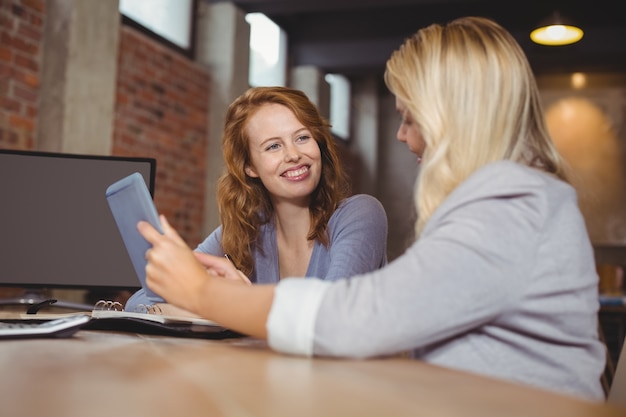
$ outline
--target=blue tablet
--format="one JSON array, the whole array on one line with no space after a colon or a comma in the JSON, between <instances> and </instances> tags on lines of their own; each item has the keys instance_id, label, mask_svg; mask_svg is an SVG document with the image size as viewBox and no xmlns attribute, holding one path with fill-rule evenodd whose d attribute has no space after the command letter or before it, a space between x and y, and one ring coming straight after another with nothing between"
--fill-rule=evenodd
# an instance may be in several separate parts
<instances>
[{"instance_id":1,"label":"blue tablet","mask_svg":"<svg viewBox=\"0 0 626 417\"><path fill-rule=\"evenodd\" d=\"M152 245L144 239L137 229L138 222L142 220L148 222L160 232L163 233L156 208L146 184L141 174L136 172L110 185L106 190L106 198L140 283L150 301L154 303L165 301L149 289L146 283L145 269L146 265L145 253Z\"/></svg>"}]
</instances>

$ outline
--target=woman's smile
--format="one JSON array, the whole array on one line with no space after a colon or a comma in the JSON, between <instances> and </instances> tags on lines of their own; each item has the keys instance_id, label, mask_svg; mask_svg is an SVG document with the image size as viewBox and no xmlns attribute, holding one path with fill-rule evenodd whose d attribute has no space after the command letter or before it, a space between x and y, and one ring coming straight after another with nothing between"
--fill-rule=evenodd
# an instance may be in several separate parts
<instances>
[{"instance_id":1,"label":"woman's smile","mask_svg":"<svg viewBox=\"0 0 626 417\"><path fill-rule=\"evenodd\" d=\"M281 174L281 176L286 178L290 180L301 180L307 177L309 172L309 166L307 165L304 165L300 166L289 169Z\"/></svg>"}]
</instances>

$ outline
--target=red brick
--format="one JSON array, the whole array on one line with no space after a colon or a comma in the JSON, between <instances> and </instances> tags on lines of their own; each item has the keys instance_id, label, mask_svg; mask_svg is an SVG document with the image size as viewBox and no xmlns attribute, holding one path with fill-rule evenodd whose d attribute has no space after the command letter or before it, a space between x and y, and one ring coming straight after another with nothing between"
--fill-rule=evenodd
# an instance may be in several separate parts
<instances>
[{"instance_id":1,"label":"red brick","mask_svg":"<svg viewBox=\"0 0 626 417\"><path fill-rule=\"evenodd\" d=\"M9 125L12 129L20 130L30 132L34 132L34 125L35 125L33 120L28 118L15 115L9 115L8 119Z\"/></svg>"},{"instance_id":2,"label":"red brick","mask_svg":"<svg viewBox=\"0 0 626 417\"><path fill-rule=\"evenodd\" d=\"M38 60L33 58L32 56L26 56L22 54L15 54L14 62L16 66L35 72L39 72L39 67Z\"/></svg>"},{"instance_id":3,"label":"red brick","mask_svg":"<svg viewBox=\"0 0 626 417\"><path fill-rule=\"evenodd\" d=\"M16 82L20 82L28 86L35 88L39 86L39 79L38 75L30 73L14 68L12 71L13 78Z\"/></svg>"},{"instance_id":4,"label":"red brick","mask_svg":"<svg viewBox=\"0 0 626 417\"><path fill-rule=\"evenodd\" d=\"M45 0L21 0L21 2L25 8L32 9L37 12L42 13L45 11Z\"/></svg>"},{"instance_id":5,"label":"red brick","mask_svg":"<svg viewBox=\"0 0 626 417\"><path fill-rule=\"evenodd\" d=\"M27 105L26 108L26 116L33 119L33 120L37 120L38 112L38 107L37 109L36 105Z\"/></svg>"},{"instance_id":6,"label":"red brick","mask_svg":"<svg viewBox=\"0 0 626 417\"><path fill-rule=\"evenodd\" d=\"M2 13L0 13L0 31L3 32L9 32L13 31L15 27L15 23L13 19L9 18L9 16Z\"/></svg>"},{"instance_id":7,"label":"red brick","mask_svg":"<svg viewBox=\"0 0 626 417\"><path fill-rule=\"evenodd\" d=\"M5 110L12 113L20 113L22 108L22 107L21 103L17 100L7 97L0 97L0 108L1 110Z\"/></svg>"},{"instance_id":8,"label":"red brick","mask_svg":"<svg viewBox=\"0 0 626 417\"><path fill-rule=\"evenodd\" d=\"M18 26L17 32L18 36L27 38L35 42L40 42L42 38L42 33L41 28L37 28L25 22L21 22Z\"/></svg>"},{"instance_id":9,"label":"red brick","mask_svg":"<svg viewBox=\"0 0 626 417\"><path fill-rule=\"evenodd\" d=\"M38 54L40 48L39 43L20 38L19 36L14 37L10 37L9 38L7 34L8 39L6 40L6 44L11 46L17 50L25 53L34 55Z\"/></svg>"},{"instance_id":10,"label":"red brick","mask_svg":"<svg viewBox=\"0 0 626 417\"><path fill-rule=\"evenodd\" d=\"M2 61L11 62L13 55L12 51L7 47L3 46L0 46L0 60Z\"/></svg>"},{"instance_id":11,"label":"red brick","mask_svg":"<svg viewBox=\"0 0 626 417\"><path fill-rule=\"evenodd\" d=\"M33 89L27 88L17 85L13 87L14 97L21 99L29 103L36 103L38 96L38 91Z\"/></svg>"}]
</instances>

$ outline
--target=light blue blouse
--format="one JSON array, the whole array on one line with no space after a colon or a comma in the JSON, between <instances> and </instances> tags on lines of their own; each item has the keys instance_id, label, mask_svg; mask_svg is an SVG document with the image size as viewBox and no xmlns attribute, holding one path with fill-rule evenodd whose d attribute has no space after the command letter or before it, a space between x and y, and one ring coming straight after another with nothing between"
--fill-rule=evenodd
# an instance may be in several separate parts
<instances>
[{"instance_id":1,"label":"light blue blouse","mask_svg":"<svg viewBox=\"0 0 626 417\"><path fill-rule=\"evenodd\" d=\"M329 281L364 273L380 268L387 263L386 246L388 227L386 214L382 205L376 198L365 194L357 194L344 200L330 218L328 226L329 245L325 246L316 240L305 277L317 277ZM255 283L275 283L279 281L278 255L275 224L270 222L261 226L257 247L253 248L254 269L249 278ZM222 226L214 230L195 250L219 256L225 255L221 245ZM142 288L128 300L125 307L126 311L133 311L140 304L151 304L164 301L160 299L149 299Z\"/></svg>"}]
</instances>

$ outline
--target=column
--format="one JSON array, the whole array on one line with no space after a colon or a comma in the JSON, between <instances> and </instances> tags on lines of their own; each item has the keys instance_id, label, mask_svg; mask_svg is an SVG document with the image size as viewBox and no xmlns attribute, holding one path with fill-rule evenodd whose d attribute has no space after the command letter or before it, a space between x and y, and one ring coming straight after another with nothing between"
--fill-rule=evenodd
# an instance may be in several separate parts
<instances>
[{"instance_id":1,"label":"column","mask_svg":"<svg viewBox=\"0 0 626 417\"><path fill-rule=\"evenodd\" d=\"M378 86L376 78L372 77L366 77L352 81L352 118L353 128L351 136L352 141L350 145L360 161L362 169L362 177L359 182L360 186L359 192L376 196L377 192L378 172L379 101L378 100Z\"/></svg>"},{"instance_id":2,"label":"column","mask_svg":"<svg viewBox=\"0 0 626 417\"><path fill-rule=\"evenodd\" d=\"M330 86L325 80L325 74L316 67L312 66L300 66L292 69L290 73L290 84L291 88L299 89L304 92L317 107L323 117L330 120Z\"/></svg>"},{"instance_id":3,"label":"column","mask_svg":"<svg viewBox=\"0 0 626 417\"><path fill-rule=\"evenodd\" d=\"M205 214L202 228L205 236L220 224L216 196L217 181L224 168L221 146L221 139L226 111L230 103L248 88L250 26L245 20L245 13L228 2L209 4L205 2L198 2L196 60L209 68L211 76L211 86L209 110L209 140L205 193Z\"/></svg>"},{"instance_id":4,"label":"column","mask_svg":"<svg viewBox=\"0 0 626 417\"><path fill-rule=\"evenodd\" d=\"M41 101L36 146L39 150L70 153L109 155L112 147L114 118L114 107L120 20L117 0L58 0L46 2L47 21L45 25L42 67Z\"/></svg>"}]
</instances>

